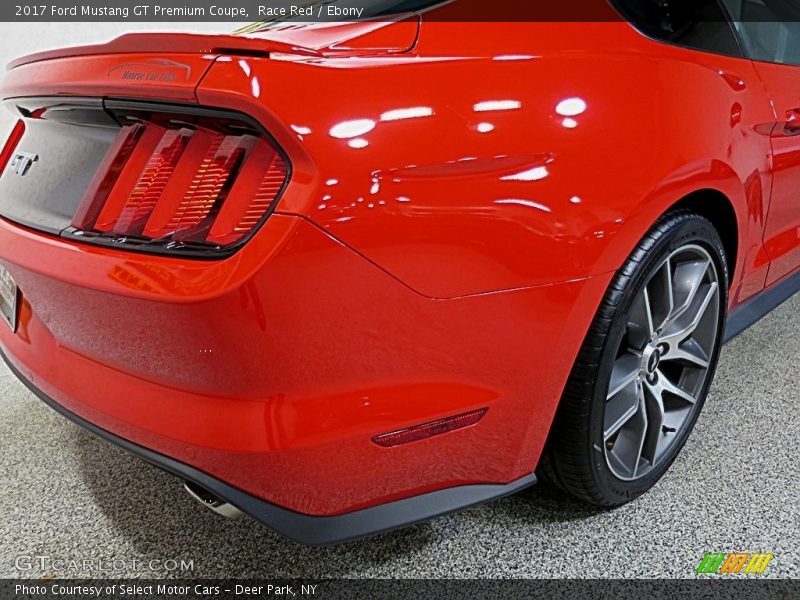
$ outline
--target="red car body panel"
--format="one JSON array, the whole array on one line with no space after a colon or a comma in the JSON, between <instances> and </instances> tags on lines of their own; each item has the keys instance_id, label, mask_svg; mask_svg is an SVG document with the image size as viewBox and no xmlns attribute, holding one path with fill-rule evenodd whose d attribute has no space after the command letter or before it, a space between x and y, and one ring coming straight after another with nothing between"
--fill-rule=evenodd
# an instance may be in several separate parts
<instances>
[{"instance_id":1,"label":"red car body panel","mask_svg":"<svg viewBox=\"0 0 800 600\"><path fill-rule=\"evenodd\" d=\"M773 155L773 183L769 214L764 237L766 250L771 262L767 284L772 285L796 270L800 261L800 211L798 207L798 182L800 178L800 90L798 83L798 68L793 66L763 63L757 63L755 68L764 82L767 90L774 103L777 123L772 133Z\"/></svg>"},{"instance_id":2,"label":"red car body panel","mask_svg":"<svg viewBox=\"0 0 800 600\"><path fill-rule=\"evenodd\" d=\"M770 184L770 139L753 131L774 124L774 114L751 62L652 43L623 23L569 24L580 30L581 55L555 45L563 43L550 24L425 23L414 54L384 58L325 60L277 56L216 62L196 92L201 104L230 106L258 116L293 158L298 186L288 189L278 209L307 217L422 294L439 299L546 284L613 271L659 215L686 195L701 189L717 190L729 198L744 228L739 233L742 262L737 266L734 290L744 285L747 293L732 295L737 301L762 288L768 261L761 242ZM647 100L608 93L634 84L649 91ZM704 98L676 93L664 80L706 90ZM252 81L268 82L269 103L253 96ZM579 115L557 113L570 113L573 99L586 105ZM490 37L493 55L473 40ZM647 157L631 172L630 156ZM608 177L607 172L625 172L627 177ZM325 108L332 104L343 108L333 113ZM454 99L453 89L465 90Z\"/></svg>"},{"instance_id":3,"label":"red car body panel","mask_svg":"<svg viewBox=\"0 0 800 600\"><path fill-rule=\"evenodd\" d=\"M199 469L259 498L305 514L333 515L456 485L511 482L534 471L572 364L613 274L659 216L692 194L735 215L737 251L730 296L732 309L799 267L800 245L796 194L800 138L780 134L786 120L772 108L791 110L794 71L657 43L623 23L429 23L412 17L388 25L285 32L269 40L211 36L127 36L104 47L46 53L16 62L4 79L1 97L70 96L154 99L241 111L258 120L290 158L293 174L276 210L246 245L230 257L211 262L143 254L69 241L0 220L0 257L23 291L19 332L0 327L0 344L11 363L31 382L70 411L112 433ZM382 449L370 440L376 435L486 407L489 411L475 426L405 445ZM128 63L157 75L132 85L120 73Z\"/></svg>"},{"instance_id":4,"label":"red car body panel","mask_svg":"<svg viewBox=\"0 0 800 600\"><path fill-rule=\"evenodd\" d=\"M460 484L511 481L533 471L531 458L541 451L556 402L598 298L607 285L608 277L442 302L420 296L301 218L275 214L252 242L231 260L267 259L269 266L239 280L235 269L216 278L148 257L90 249L40 237L3 222L0 226L0 251L25 295L18 335L2 332L3 345L18 370L70 411L123 437L193 465L279 505L315 515L347 512L367 504ZM381 448L370 441L374 435L484 407L490 408L478 427L394 448ZM94 272L104 281L67 281L63 273ZM280 248L271 256L259 249L262 238L278 243ZM545 356L536 340L545 339L554 346ZM208 298L208 281L223 294ZM452 352L453 340L458 340L464 351ZM404 332L390 340L389 331Z\"/></svg>"}]
</instances>

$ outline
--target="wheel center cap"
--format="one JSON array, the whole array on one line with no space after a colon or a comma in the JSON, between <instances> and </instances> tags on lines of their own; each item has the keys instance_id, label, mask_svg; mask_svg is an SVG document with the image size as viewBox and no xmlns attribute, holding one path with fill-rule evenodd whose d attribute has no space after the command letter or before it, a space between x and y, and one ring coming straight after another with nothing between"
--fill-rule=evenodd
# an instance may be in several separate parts
<instances>
[{"instance_id":1,"label":"wheel center cap","mask_svg":"<svg viewBox=\"0 0 800 600\"><path fill-rule=\"evenodd\" d=\"M657 346L648 346L643 353L643 368L646 373L650 375L654 374L657 370L660 364L662 353L661 349Z\"/></svg>"}]
</instances>

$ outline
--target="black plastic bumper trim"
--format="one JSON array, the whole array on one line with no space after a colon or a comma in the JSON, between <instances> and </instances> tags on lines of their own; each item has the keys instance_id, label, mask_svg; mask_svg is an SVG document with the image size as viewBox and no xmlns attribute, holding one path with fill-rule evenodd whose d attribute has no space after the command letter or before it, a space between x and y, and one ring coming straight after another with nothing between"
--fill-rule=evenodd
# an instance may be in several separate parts
<instances>
[{"instance_id":1,"label":"black plastic bumper trim","mask_svg":"<svg viewBox=\"0 0 800 600\"><path fill-rule=\"evenodd\" d=\"M4 352L0 349L0 355L17 378L47 405L71 421L95 435L128 451L149 463L183 479L191 481L218 496L273 530L297 542L312 545L324 545L342 542L403 527L510 495L534 484L536 480L534 473L507 484L482 484L453 487L387 503L340 515L328 516L307 515L274 505L237 489L193 467L122 438L91 423L60 405L33 384L11 363Z\"/></svg>"},{"instance_id":2,"label":"black plastic bumper trim","mask_svg":"<svg viewBox=\"0 0 800 600\"><path fill-rule=\"evenodd\" d=\"M724 343L727 343L766 316L800 291L800 271L786 277L778 283L760 292L732 311L728 317L724 337Z\"/></svg>"}]
</instances>

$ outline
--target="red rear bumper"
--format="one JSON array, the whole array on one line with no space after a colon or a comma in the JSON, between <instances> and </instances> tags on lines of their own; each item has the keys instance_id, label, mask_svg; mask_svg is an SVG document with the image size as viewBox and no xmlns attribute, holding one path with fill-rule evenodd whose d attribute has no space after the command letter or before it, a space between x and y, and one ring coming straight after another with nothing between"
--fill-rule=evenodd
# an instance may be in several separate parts
<instances>
[{"instance_id":1,"label":"red rear bumper","mask_svg":"<svg viewBox=\"0 0 800 600\"><path fill-rule=\"evenodd\" d=\"M445 301L422 297L301 218L274 214L247 247L227 260L211 263L154 257L66 242L0 221L0 255L24 294L18 333L0 327L0 347L21 374L64 408L109 432L198 469L258 498L305 514L333 515L453 486L514 481L533 472L568 372L608 277ZM374 435L485 407L490 409L476 426L393 448L382 448L370 441Z\"/></svg>"}]
</instances>

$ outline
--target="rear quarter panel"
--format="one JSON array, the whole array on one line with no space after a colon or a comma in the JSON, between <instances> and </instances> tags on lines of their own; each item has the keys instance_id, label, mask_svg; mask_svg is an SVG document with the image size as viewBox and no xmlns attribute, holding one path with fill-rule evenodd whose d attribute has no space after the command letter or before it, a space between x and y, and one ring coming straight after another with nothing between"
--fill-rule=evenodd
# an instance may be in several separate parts
<instances>
[{"instance_id":1,"label":"rear quarter panel","mask_svg":"<svg viewBox=\"0 0 800 600\"><path fill-rule=\"evenodd\" d=\"M732 296L737 301L762 287L766 264L761 238L770 189L769 138L762 132L775 118L751 62L674 47L648 40L624 23L462 23L424 22L415 52L401 56L348 59L302 58L276 55L266 58L220 57L200 84L196 95L201 103L231 105L257 115L293 157L294 176L278 210L306 217L425 296L446 298L553 283L616 270L651 224L672 205L695 190L714 189L731 201L739 221L739 257Z\"/></svg>"}]
</instances>

